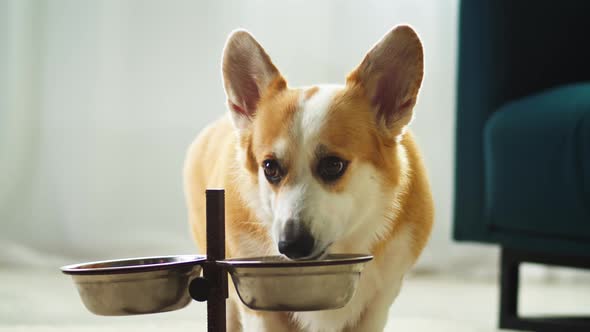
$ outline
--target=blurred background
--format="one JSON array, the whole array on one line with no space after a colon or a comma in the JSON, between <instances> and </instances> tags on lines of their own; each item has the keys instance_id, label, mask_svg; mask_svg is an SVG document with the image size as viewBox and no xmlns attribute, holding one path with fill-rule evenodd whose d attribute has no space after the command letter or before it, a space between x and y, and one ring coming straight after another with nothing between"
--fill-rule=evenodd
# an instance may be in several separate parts
<instances>
[{"instance_id":1,"label":"blurred background","mask_svg":"<svg viewBox=\"0 0 590 332\"><path fill-rule=\"evenodd\" d=\"M461 288L462 280L483 284L480 294L487 303L484 312L472 317L458 311L451 317L473 321L467 328L451 324L448 331L494 331L498 248L473 244L456 244L451 240L453 211L458 20L459 0L331 1L172 1L0 0L0 279L6 286L0 294L0 323L24 326L66 322L78 324L97 323L98 319L71 311L83 311L72 286L55 280L55 289L66 292L71 305L60 310L41 307L34 316L30 301L41 301L40 294L20 301L20 307L2 297L19 300L16 292L10 293L9 284L26 280L34 283L37 269L46 280L66 279L57 273L58 265L80 261L138 256L193 253L197 250L190 237L182 189L181 171L186 148L202 127L226 113L220 70L221 52L228 34L236 27L251 30L292 86L320 83L343 83L346 74L359 63L367 50L386 32L399 23L408 23L418 31L425 48L425 76L412 126L427 165L436 205L436 221L432 238L414 272L418 281L410 286L412 297L401 297L405 306L397 305L402 317L419 317L399 323L418 332L426 298L439 291L451 297L467 296ZM586 280L572 272L555 273L539 267L529 267L529 275L540 282L557 278L564 282ZM444 300L429 310L440 327L429 331L444 331L447 307ZM570 292L555 296L572 297ZM446 283L434 281L439 275Z\"/></svg>"},{"instance_id":2,"label":"blurred background","mask_svg":"<svg viewBox=\"0 0 590 332\"><path fill-rule=\"evenodd\" d=\"M343 1L308 2L208 1L3 1L1 52L1 136L0 208L2 260L12 260L19 251L83 258L94 258L193 252L195 248L189 235L182 187L181 172L186 149L200 129L226 112L220 69L220 58L227 35L235 28L244 27L254 34L293 87L321 83L343 83L346 75L357 65L373 44L395 25L406 22L413 25L423 39L426 59L424 81L413 127L423 151L435 196L437 216L435 233L421 265L425 268L446 269L461 253L451 249L450 235L453 169L453 139L456 31L456 1Z\"/></svg>"}]
</instances>

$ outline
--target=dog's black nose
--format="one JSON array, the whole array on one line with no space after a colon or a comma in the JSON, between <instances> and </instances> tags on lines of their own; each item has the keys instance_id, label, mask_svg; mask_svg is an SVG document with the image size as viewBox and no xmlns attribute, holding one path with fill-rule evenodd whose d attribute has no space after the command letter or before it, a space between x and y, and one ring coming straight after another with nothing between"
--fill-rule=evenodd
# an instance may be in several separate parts
<instances>
[{"instance_id":1,"label":"dog's black nose","mask_svg":"<svg viewBox=\"0 0 590 332\"><path fill-rule=\"evenodd\" d=\"M312 253L314 246L314 239L309 230L299 221L290 219L286 223L280 236L278 246L280 254L281 253L292 259L302 258L308 256Z\"/></svg>"}]
</instances>

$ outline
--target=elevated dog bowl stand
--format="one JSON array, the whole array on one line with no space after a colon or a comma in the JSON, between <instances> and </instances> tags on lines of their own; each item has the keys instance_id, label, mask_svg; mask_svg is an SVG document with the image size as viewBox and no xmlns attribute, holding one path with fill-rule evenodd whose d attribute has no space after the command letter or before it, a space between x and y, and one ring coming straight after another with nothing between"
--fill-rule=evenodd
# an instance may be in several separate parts
<instances>
[{"instance_id":1,"label":"elevated dog bowl stand","mask_svg":"<svg viewBox=\"0 0 590 332\"><path fill-rule=\"evenodd\" d=\"M289 311L303 311L342 308L352 298L364 263L372 259L371 255L349 254L336 254L322 261L289 262L272 260L274 256L268 256L271 260L264 262L262 258L225 260L225 198L223 189L206 189L206 256L166 256L104 261L69 265L61 268L63 273L72 275L85 306L93 313L106 316L162 312L184 308L192 299L202 302L207 301L207 324L209 332L226 332L226 300L228 296L228 272L232 275L240 300L247 306L254 310ZM322 292L304 292L311 289L310 284L318 275L323 281ZM289 296L289 303L281 301L286 289L297 289L297 297ZM269 274L267 269L284 268L289 269L289 273ZM173 295L172 299L161 299L161 289L169 290ZM263 291L266 296L256 297L240 288L251 289L256 293ZM137 301L150 304L137 308L133 305ZM202 277L194 277L194 272L202 269ZM283 289L278 294L276 287ZM277 287L277 277L281 280Z\"/></svg>"}]
</instances>

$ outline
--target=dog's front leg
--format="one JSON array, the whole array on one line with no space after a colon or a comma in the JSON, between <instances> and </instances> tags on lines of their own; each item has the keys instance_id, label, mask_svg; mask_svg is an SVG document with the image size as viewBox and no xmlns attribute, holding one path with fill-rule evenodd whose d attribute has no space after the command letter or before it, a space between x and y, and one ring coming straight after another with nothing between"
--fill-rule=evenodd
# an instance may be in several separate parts
<instances>
[{"instance_id":1,"label":"dog's front leg","mask_svg":"<svg viewBox=\"0 0 590 332\"><path fill-rule=\"evenodd\" d=\"M240 301L235 294L231 294L229 298L226 303L227 304L226 321L226 328L228 332L242 332L244 331L242 327L241 319L241 315L239 307L241 305Z\"/></svg>"},{"instance_id":2,"label":"dog's front leg","mask_svg":"<svg viewBox=\"0 0 590 332\"><path fill-rule=\"evenodd\" d=\"M382 332L384 329L386 324L390 306L398 295L401 288L401 279L388 287L388 291L378 292L375 298L371 301L369 303L365 309L359 321L353 326L347 328L342 332Z\"/></svg>"},{"instance_id":3,"label":"dog's front leg","mask_svg":"<svg viewBox=\"0 0 590 332\"><path fill-rule=\"evenodd\" d=\"M248 309L244 309L241 314L243 331L246 332L254 331L259 332L290 332L297 331L297 327L292 324L288 313L284 312L275 312L253 311Z\"/></svg>"}]
</instances>

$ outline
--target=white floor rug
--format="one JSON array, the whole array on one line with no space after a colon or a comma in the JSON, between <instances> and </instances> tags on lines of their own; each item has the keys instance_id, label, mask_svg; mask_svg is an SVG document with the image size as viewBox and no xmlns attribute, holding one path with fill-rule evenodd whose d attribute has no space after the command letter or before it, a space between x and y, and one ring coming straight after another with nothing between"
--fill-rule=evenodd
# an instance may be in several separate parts
<instances>
[{"instance_id":1,"label":"white floor rug","mask_svg":"<svg viewBox=\"0 0 590 332\"><path fill-rule=\"evenodd\" d=\"M206 331L206 304L194 302L184 309L167 313L128 317L100 317L88 313L80 301L74 287L69 278L55 270L35 269L0 269L0 332L10 331L47 332L52 331L71 332L158 331ZM399 298L391 308L389 322L385 331L432 332L496 332L497 310L497 287L493 280L475 281L459 280L446 276L410 276L406 281ZM590 284L550 284L534 283L525 287L522 306L532 313L543 313L582 312L590 306Z\"/></svg>"}]
</instances>

